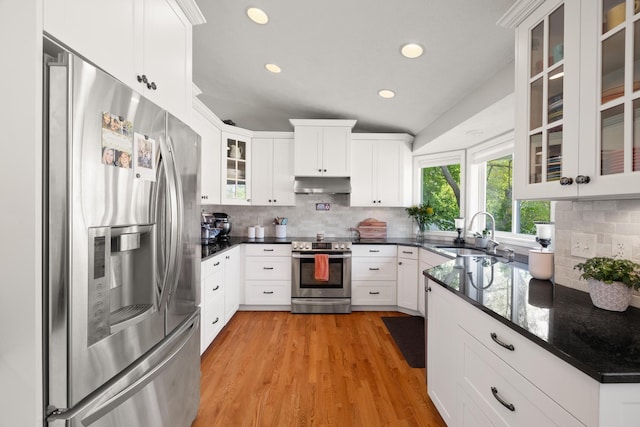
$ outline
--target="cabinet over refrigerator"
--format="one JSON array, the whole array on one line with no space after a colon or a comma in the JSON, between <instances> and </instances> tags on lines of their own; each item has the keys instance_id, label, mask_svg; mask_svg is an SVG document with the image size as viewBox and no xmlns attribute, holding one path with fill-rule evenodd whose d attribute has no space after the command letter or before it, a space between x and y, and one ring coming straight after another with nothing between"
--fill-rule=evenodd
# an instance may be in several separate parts
<instances>
[{"instance_id":1,"label":"cabinet over refrigerator","mask_svg":"<svg viewBox=\"0 0 640 427\"><path fill-rule=\"evenodd\" d=\"M45 78L44 240L45 362L44 395L46 422L51 426L189 426L196 415L199 403L199 311L197 307L200 264L199 193L200 137L186 125L99 69L49 43L45 43L45 51L54 50L55 56L45 55Z\"/></svg>"}]
</instances>

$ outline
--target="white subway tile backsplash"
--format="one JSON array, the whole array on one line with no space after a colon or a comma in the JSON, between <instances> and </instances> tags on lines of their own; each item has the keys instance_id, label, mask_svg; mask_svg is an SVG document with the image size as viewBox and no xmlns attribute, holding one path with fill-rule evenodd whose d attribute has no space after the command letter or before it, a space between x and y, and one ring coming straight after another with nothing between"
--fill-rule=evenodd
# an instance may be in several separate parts
<instances>
[{"instance_id":1,"label":"white subway tile backsplash","mask_svg":"<svg viewBox=\"0 0 640 427\"><path fill-rule=\"evenodd\" d=\"M579 272L572 268L578 263L585 259L571 256L571 233L593 233L597 235L596 256L612 256L612 235L632 236L632 248L629 258L636 262L640 263L640 200L608 200L606 201L595 201L557 202L556 206L555 227L555 281L563 285L588 292L587 282L579 279ZM632 300L632 305L640 308L640 297Z\"/></svg>"}]
</instances>

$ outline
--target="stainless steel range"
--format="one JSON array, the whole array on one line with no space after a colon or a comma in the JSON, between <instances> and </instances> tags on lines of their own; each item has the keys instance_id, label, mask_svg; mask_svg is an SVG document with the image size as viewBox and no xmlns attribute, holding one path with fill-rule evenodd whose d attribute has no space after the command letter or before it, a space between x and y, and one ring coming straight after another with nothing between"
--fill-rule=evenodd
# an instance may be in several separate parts
<instances>
[{"instance_id":1,"label":"stainless steel range","mask_svg":"<svg viewBox=\"0 0 640 427\"><path fill-rule=\"evenodd\" d=\"M292 241L292 300L291 309L292 313L351 313L351 241Z\"/></svg>"}]
</instances>

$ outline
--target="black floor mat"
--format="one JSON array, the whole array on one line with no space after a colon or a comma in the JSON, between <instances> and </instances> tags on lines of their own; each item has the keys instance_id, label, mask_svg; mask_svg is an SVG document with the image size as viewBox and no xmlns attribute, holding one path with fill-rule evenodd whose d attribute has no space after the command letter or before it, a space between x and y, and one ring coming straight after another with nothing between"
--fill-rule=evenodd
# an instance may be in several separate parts
<instances>
[{"instance_id":1,"label":"black floor mat","mask_svg":"<svg viewBox=\"0 0 640 427\"><path fill-rule=\"evenodd\" d=\"M424 318L417 316L401 317L382 317L382 319L408 364L413 368L425 368L425 349Z\"/></svg>"}]
</instances>

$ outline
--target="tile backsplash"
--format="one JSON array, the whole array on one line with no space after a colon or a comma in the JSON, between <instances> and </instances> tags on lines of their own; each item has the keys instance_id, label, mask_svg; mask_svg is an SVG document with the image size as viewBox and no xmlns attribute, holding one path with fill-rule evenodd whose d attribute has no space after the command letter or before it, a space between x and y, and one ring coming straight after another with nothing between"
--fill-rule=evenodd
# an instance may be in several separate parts
<instances>
[{"instance_id":1,"label":"tile backsplash","mask_svg":"<svg viewBox=\"0 0 640 427\"><path fill-rule=\"evenodd\" d=\"M586 258L571 256L572 233L587 233L596 235L596 256L612 256L614 252L613 242L621 236L626 236L631 243L631 248L627 248L627 258L640 263L640 200L609 200L605 201L592 201L558 202L556 206L555 227L555 281L566 286L582 290L589 291L586 281L579 279L579 271L572 268ZM632 305L640 308L640 295L635 293Z\"/></svg>"},{"instance_id":2,"label":"tile backsplash","mask_svg":"<svg viewBox=\"0 0 640 427\"><path fill-rule=\"evenodd\" d=\"M287 237L315 237L318 232L324 232L326 237L350 237L349 229L358 227L358 223L368 218L373 218L387 223L387 237L414 237L414 226L404 208L364 207L349 207L349 195L325 195L296 195L295 206L243 206L225 205L205 206L201 208L206 212L224 212L231 216L232 228L231 235L240 236L246 236L248 226L261 225L265 228L265 236L274 236L276 231L272 221L276 217L284 217L288 218L287 229ZM330 211L316 211L316 203L330 203Z\"/></svg>"}]
</instances>

